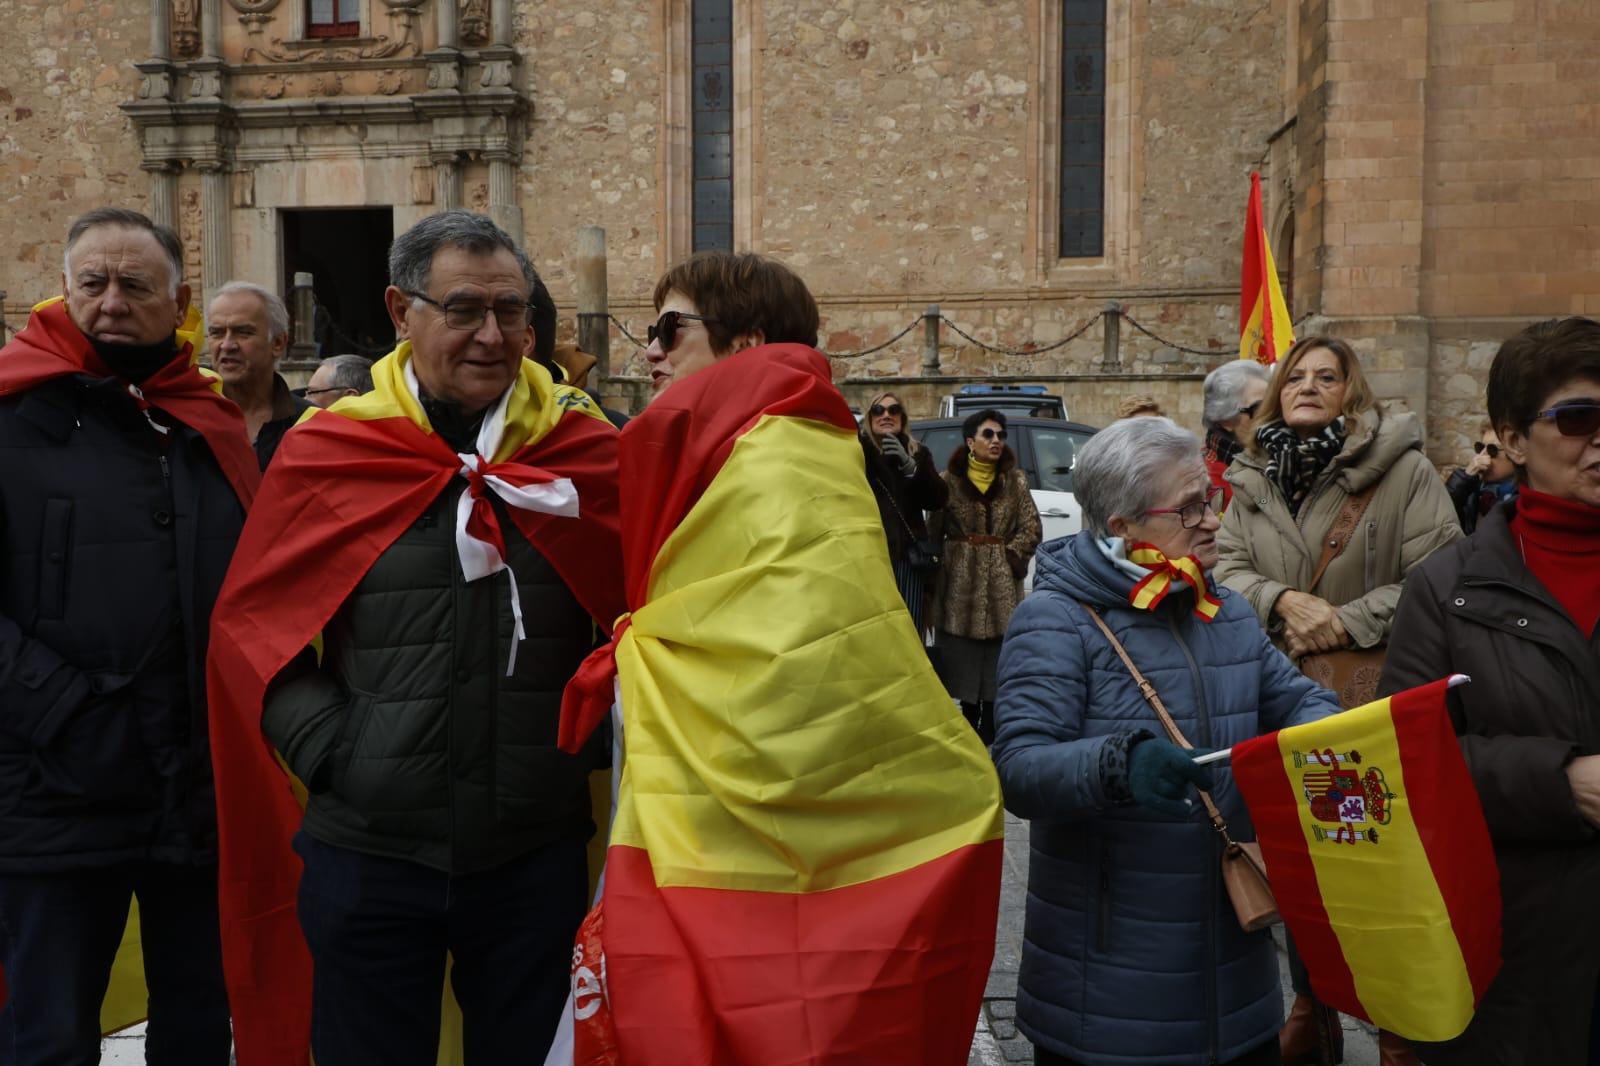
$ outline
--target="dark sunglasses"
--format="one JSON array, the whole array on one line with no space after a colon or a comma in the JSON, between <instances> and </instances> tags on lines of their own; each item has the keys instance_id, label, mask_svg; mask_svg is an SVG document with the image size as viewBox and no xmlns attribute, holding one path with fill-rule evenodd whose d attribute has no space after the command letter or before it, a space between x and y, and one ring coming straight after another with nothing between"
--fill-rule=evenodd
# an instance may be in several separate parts
<instances>
[{"instance_id":1,"label":"dark sunglasses","mask_svg":"<svg viewBox=\"0 0 1600 1066\"><path fill-rule=\"evenodd\" d=\"M1261 405L1262 401L1258 401L1247 406L1242 406L1237 409L1239 413L1254 418L1258 409Z\"/></svg>"},{"instance_id":2,"label":"dark sunglasses","mask_svg":"<svg viewBox=\"0 0 1600 1066\"><path fill-rule=\"evenodd\" d=\"M977 437L987 440L996 439L1003 442L1008 439L1006 430L996 430L988 428L983 428L976 433Z\"/></svg>"},{"instance_id":3,"label":"dark sunglasses","mask_svg":"<svg viewBox=\"0 0 1600 1066\"><path fill-rule=\"evenodd\" d=\"M1473 453L1482 453L1486 451L1491 459L1497 459L1501 453L1500 447L1496 444L1487 444L1481 441L1477 441L1473 442Z\"/></svg>"},{"instance_id":4,"label":"dark sunglasses","mask_svg":"<svg viewBox=\"0 0 1600 1066\"><path fill-rule=\"evenodd\" d=\"M886 406L881 404L874 404L869 407L869 413L871 417L878 417L887 413L894 416L900 416L904 413L904 409L902 405L898 403L894 403Z\"/></svg>"},{"instance_id":5,"label":"dark sunglasses","mask_svg":"<svg viewBox=\"0 0 1600 1066\"><path fill-rule=\"evenodd\" d=\"M1529 422L1547 419L1553 420L1560 435L1575 437L1590 436L1600 429L1600 404L1585 402L1565 403L1534 414L1530 417Z\"/></svg>"},{"instance_id":6,"label":"dark sunglasses","mask_svg":"<svg viewBox=\"0 0 1600 1066\"><path fill-rule=\"evenodd\" d=\"M699 321L705 323L719 323L719 320L705 316L676 311L663 312L655 324L648 327L647 332L648 342L654 342L659 339L663 353L672 352L681 323L688 320Z\"/></svg>"}]
</instances>

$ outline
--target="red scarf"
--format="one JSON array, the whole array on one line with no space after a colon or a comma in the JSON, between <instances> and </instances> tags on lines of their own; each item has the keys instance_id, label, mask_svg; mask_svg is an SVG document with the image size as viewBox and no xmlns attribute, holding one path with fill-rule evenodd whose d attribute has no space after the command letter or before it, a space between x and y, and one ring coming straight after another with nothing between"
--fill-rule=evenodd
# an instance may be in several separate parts
<instances>
[{"instance_id":1,"label":"red scarf","mask_svg":"<svg viewBox=\"0 0 1600 1066\"><path fill-rule=\"evenodd\" d=\"M186 341L171 361L138 385L127 384L131 398L142 408L154 408L200 433L246 510L254 499L261 475L239 408L220 394L220 381L208 377L197 367L194 346ZM62 301L53 302L34 310L27 325L0 352L0 395L18 394L46 381L73 374L85 374L99 378L116 377L98 355L88 337L72 322Z\"/></svg>"},{"instance_id":2,"label":"red scarf","mask_svg":"<svg viewBox=\"0 0 1600 1066\"><path fill-rule=\"evenodd\" d=\"M1600 507L1595 507L1523 488L1519 493L1510 528L1531 573L1560 603L1585 636L1591 636L1600 622Z\"/></svg>"},{"instance_id":3,"label":"red scarf","mask_svg":"<svg viewBox=\"0 0 1600 1066\"><path fill-rule=\"evenodd\" d=\"M462 468L462 459L443 439L404 416L356 418L332 409L314 412L285 436L267 473L261 503L249 517L216 608L207 670L221 850L220 896L224 958L240 1066L306 1066L309 1054L311 961L296 918L295 903L301 864L289 845L303 815L286 775L259 731L265 685L316 636L382 552L426 510ZM506 459L485 464L471 488L474 525L487 541L499 540L498 524L482 496L484 474L523 484L571 478L582 513L575 518L510 509L517 527L554 567L592 616L606 628L623 609L615 465L617 433L607 422L572 408L582 396L563 389L556 401L568 409L541 438L523 441Z\"/></svg>"}]
</instances>

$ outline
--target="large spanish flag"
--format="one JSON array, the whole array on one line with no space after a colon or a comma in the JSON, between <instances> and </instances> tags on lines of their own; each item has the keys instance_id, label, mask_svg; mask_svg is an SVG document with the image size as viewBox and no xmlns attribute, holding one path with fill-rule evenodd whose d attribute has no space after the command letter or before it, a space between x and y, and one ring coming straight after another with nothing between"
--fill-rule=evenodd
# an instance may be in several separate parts
<instances>
[{"instance_id":1,"label":"large spanish flag","mask_svg":"<svg viewBox=\"0 0 1600 1066\"><path fill-rule=\"evenodd\" d=\"M1240 327L1240 357L1271 366L1294 342L1292 322L1282 292L1275 263L1264 228L1259 175L1252 172L1245 230L1241 284Z\"/></svg>"},{"instance_id":2,"label":"large spanish flag","mask_svg":"<svg viewBox=\"0 0 1600 1066\"><path fill-rule=\"evenodd\" d=\"M623 430L620 455L625 571L632 614L614 646L626 754L602 894L604 977L620 1062L630 1066L903 1062L965 1064L994 947L1002 841L1001 792L987 753L934 674L893 579L878 511L864 476L856 427L820 353L799 345L771 345L738 353L674 385ZM609 703L611 684L588 685ZM595 1054L579 1040L578 1061Z\"/></svg>"},{"instance_id":3,"label":"large spanish flag","mask_svg":"<svg viewBox=\"0 0 1600 1066\"><path fill-rule=\"evenodd\" d=\"M410 374L411 343L405 342L373 368L375 391L308 414L286 434L267 473L214 612L208 672L212 755L215 767L221 860L220 901L224 954L239 1066L306 1066L309 1056L311 960L295 914L301 863L289 844L303 814L290 780L260 732L262 697L270 679L312 642L378 557L459 475L469 482L461 502L471 515L465 527L480 544L502 536L488 493L567 486L575 498L575 515L505 506L519 531L547 558L591 615L606 627L623 609L615 470L617 435L596 404L580 391L553 384L546 370L525 359L510 391L485 419L501 419L498 444L468 465L432 430Z\"/></svg>"},{"instance_id":4,"label":"large spanish flag","mask_svg":"<svg viewBox=\"0 0 1600 1066\"><path fill-rule=\"evenodd\" d=\"M1431 1042L1451 1039L1463 1032L1500 964L1500 905L1498 871L1479 799L1459 748L1445 705L1445 680L1357 707L1340 715L1252 739L1233 748L1232 771L1255 824L1279 908L1311 975L1313 989L1322 1001L1410 1039Z\"/></svg>"}]
</instances>

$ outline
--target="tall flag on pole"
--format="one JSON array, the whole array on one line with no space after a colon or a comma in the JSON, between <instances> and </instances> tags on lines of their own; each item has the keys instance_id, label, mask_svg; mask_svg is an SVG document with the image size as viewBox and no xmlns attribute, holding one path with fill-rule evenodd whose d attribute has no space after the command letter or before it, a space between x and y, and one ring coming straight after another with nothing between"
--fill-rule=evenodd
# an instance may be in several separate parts
<instances>
[{"instance_id":1,"label":"tall flag on pole","mask_svg":"<svg viewBox=\"0 0 1600 1066\"><path fill-rule=\"evenodd\" d=\"M580 941L573 991L574 1052L557 1061L584 1063L810 1066L826 1062L914 1062L924 1066L965 1065L994 947L1002 842L1001 798L995 768L939 682L895 585L853 420L821 354L799 345L769 345L740 352L668 388L621 436L619 465L629 617L568 688L571 744L611 705L615 662L625 754L601 900Z\"/></svg>"},{"instance_id":2,"label":"tall flag on pole","mask_svg":"<svg viewBox=\"0 0 1600 1066\"><path fill-rule=\"evenodd\" d=\"M1241 280L1240 331L1240 359L1252 359L1270 367L1294 342L1292 323L1281 289L1275 264L1264 227L1259 174L1252 173L1246 223Z\"/></svg>"},{"instance_id":3,"label":"tall flag on pole","mask_svg":"<svg viewBox=\"0 0 1600 1066\"><path fill-rule=\"evenodd\" d=\"M1410 1039L1431 1042L1453 1039L1465 1029L1500 964L1501 914L1498 874L1486 821L1445 707L1446 681L1439 681L1360 706L1340 715L1252 739L1233 748L1232 771L1254 823L1279 909L1310 973L1313 989L1322 1002Z\"/></svg>"}]
</instances>

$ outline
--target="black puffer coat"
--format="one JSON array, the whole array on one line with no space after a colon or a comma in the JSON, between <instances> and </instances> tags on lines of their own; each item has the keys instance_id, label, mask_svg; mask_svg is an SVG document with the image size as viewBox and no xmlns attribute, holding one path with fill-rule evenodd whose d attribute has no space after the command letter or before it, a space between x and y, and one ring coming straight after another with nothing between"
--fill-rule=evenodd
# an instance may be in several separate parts
<instances>
[{"instance_id":1,"label":"black puffer coat","mask_svg":"<svg viewBox=\"0 0 1600 1066\"><path fill-rule=\"evenodd\" d=\"M902 474L897 464L888 460L868 436L869 430L859 433L863 450L866 475L877 501L892 561L902 560L909 541L928 539L928 533L924 513L944 507L948 497L948 489L936 468L929 450L907 436L901 439L916 463L910 476Z\"/></svg>"},{"instance_id":2,"label":"black puffer coat","mask_svg":"<svg viewBox=\"0 0 1600 1066\"><path fill-rule=\"evenodd\" d=\"M506 677L514 623L505 573L465 582L454 543L455 504L466 483L458 479L376 561L324 630L323 666L310 668L304 657L282 673L267 694L262 725L267 737L312 791L303 828L322 842L369 854L403 859L455 874L487 870L560 838L587 839L593 832L586 784L594 758L565 754L556 748L562 690L593 643L593 623L547 559L523 538L498 500L494 501L518 587L526 639L517 648L514 674Z\"/></svg>"},{"instance_id":3,"label":"black puffer coat","mask_svg":"<svg viewBox=\"0 0 1600 1066\"><path fill-rule=\"evenodd\" d=\"M216 829L206 713L204 664L210 613L243 523L243 509L200 434L178 424L165 437L154 430L118 380L78 375L54 379L0 400L0 872L53 872L137 861L215 862Z\"/></svg>"}]
</instances>

